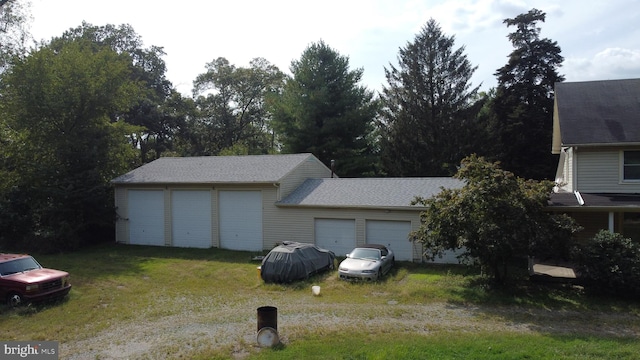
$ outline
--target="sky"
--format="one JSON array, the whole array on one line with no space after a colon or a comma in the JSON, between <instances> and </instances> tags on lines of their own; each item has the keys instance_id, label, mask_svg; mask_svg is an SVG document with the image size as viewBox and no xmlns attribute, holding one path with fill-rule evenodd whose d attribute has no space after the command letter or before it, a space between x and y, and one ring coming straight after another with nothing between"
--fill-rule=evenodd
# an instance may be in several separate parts
<instances>
[{"instance_id":1,"label":"sky","mask_svg":"<svg viewBox=\"0 0 640 360\"><path fill-rule=\"evenodd\" d=\"M546 12L546 22L537 24L541 29L540 36L557 42L565 60L559 71L569 81L581 81L640 78L640 0L342 0L305 1L301 0L185 0L177 1L155 0L31 0L31 33L35 39L47 41L68 29L78 27L85 21L95 26L129 24L142 39L144 47L159 46L164 48L167 76L177 90L187 96L191 95L193 79L206 71L205 65L221 56L237 67L248 67L250 60L261 56L287 74L292 60L297 60L310 44L322 40L341 55L349 57L350 69L363 68L362 85L379 92L386 83L384 69L397 64L398 50L411 43L430 18L438 22L445 36L455 36L454 49L462 47L472 65L478 67L470 82L484 91L496 86L495 71L506 64L513 47L506 36L515 30L502 22L535 8Z\"/></svg>"}]
</instances>

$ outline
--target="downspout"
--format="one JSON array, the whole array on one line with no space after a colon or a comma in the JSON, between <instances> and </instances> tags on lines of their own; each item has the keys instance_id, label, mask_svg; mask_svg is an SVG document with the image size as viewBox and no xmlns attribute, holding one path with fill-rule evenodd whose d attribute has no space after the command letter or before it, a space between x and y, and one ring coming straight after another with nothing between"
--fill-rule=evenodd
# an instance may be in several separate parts
<instances>
[{"instance_id":1,"label":"downspout","mask_svg":"<svg viewBox=\"0 0 640 360\"><path fill-rule=\"evenodd\" d=\"M575 196L577 201L580 206L583 206L585 204L584 200L581 195L579 191L577 190L574 191L574 196Z\"/></svg>"}]
</instances>

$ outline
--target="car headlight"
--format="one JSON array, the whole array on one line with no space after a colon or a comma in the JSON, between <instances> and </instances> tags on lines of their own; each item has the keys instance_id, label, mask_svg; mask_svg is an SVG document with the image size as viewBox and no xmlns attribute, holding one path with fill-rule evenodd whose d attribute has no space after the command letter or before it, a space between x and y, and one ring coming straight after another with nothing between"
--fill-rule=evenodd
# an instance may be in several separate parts
<instances>
[{"instance_id":1,"label":"car headlight","mask_svg":"<svg viewBox=\"0 0 640 360\"><path fill-rule=\"evenodd\" d=\"M34 291L38 290L39 286L38 284L29 284L31 285L26 285L26 291L28 292L30 291Z\"/></svg>"},{"instance_id":2,"label":"car headlight","mask_svg":"<svg viewBox=\"0 0 640 360\"><path fill-rule=\"evenodd\" d=\"M348 271L348 269L343 267L339 267L339 271Z\"/></svg>"},{"instance_id":3,"label":"car headlight","mask_svg":"<svg viewBox=\"0 0 640 360\"><path fill-rule=\"evenodd\" d=\"M363 270L362 273L368 274L372 274L375 273L375 270Z\"/></svg>"}]
</instances>

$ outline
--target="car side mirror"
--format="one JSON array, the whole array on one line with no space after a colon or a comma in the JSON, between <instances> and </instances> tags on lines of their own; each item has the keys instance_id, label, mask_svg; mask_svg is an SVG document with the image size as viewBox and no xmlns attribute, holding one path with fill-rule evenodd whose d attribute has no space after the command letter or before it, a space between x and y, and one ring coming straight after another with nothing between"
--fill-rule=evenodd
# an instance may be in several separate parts
<instances>
[{"instance_id":1,"label":"car side mirror","mask_svg":"<svg viewBox=\"0 0 640 360\"><path fill-rule=\"evenodd\" d=\"M350 253L349 253L345 255L347 257L345 258L350 258Z\"/></svg>"},{"instance_id":2,"label":"car side mirror","mask_svg":"<svg viewBox=\"0 0 640 360\"><path fill-rule=\"evenodd\" d=\"M381 256L381 260L385 260L387 257L388 256Z\"/></svg>"}]
</instances>

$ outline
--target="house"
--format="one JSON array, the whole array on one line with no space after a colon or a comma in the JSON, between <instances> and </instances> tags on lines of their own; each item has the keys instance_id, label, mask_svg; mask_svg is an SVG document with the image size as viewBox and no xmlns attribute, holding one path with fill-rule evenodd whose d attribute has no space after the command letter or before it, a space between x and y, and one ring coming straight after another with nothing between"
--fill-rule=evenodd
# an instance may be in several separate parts
<instances>
[{"instance_id":1,"label":"house","mask_svg":"<svg viewBox=\"0 0 640 360\"><path fill-rule=\"evenodd\" d=\"M585 229L576 238L589 238L603 228L640 241L640 79L620 80L557 83L555 87L555 97L552 153L560 155L556 178L557 186L550 199L550 210L568 213Z\"/></svg>"},{"instance_id":2,"label":"house","mask_svg":"<svg viewBox=\"0 0 640 360\"><path fill-rule=\"evenodd\" d=\"M443 188L461 187L463 182L452 178L379 178L341 179L311 154L285 155L213 156L207 157L161 158L142 166L113 180L118 218L116 225L116 241L120 243L148 245L207 248L211 247L258 252L269 250L283 241L297 241L311 243L333 251L341 257L357 245L368 243L381 243L391 246L398 260L421 260L423 251L420 244L408 240L408 234L420 226L420 211L424 208L410 203L416 196L431 197ZM457 262L451 254L438 262Z\"/></svg>"}]
</instances>

